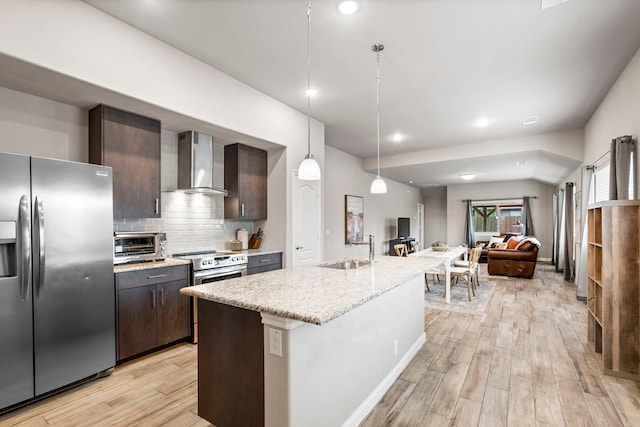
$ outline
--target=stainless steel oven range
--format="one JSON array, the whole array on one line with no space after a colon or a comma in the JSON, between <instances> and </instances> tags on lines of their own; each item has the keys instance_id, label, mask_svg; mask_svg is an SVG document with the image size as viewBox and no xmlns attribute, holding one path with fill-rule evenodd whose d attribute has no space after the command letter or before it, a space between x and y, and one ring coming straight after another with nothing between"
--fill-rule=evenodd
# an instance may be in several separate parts
<instances>
[{"instance_id":1,"label":"stainless steel oven range","mask_svg":"<svg viewBox=\"0 0 640 427\"><path fill-rule=\"evenodd\" d=\"M196 252L177 254L172 255L176 258L187 259L191 261L191 285L199 285L223 280L232 278L245 276L247 273L247 266L248 260L246 254L242 254L227 252L208 251L206 252ZM192 298L192 332L193 342L197 344L198 338L198 318L196 298Z\"/></svg>"}]
</instances>

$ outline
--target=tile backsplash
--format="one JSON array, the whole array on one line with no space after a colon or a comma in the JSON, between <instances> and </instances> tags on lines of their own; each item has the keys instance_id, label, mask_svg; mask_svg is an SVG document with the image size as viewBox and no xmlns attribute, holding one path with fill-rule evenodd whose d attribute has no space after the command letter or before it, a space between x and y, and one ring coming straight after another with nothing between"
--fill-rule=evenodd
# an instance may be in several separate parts
<instances>
[{"instance_id":1,"label":"tile backsplash","mask_svg":"<svg viewBox=\"0 0 640 427\"><path fill-rule=\"evenodd\" d=\"M254 225L252 221L234 221L221 219L224 215L224 200L222 196L195 194L174 191L162 193L162 218L152 219L140 218L142 219L114 219L114 231L118 232L129 231L164 231L167 236L167 247L169 254L214 249L218 250L229 249L229 242L235 238L237 228L246 228L251 234Z\"/></svg>"}]
</instances>

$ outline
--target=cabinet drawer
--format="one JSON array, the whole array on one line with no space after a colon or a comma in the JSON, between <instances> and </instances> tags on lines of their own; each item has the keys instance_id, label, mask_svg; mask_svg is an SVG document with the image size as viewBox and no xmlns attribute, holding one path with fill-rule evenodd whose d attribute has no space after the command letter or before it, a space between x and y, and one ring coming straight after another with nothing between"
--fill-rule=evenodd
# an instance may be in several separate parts
<instances>
[{"instance_id":1,"label":"cabinet drawer","mask_svg":"<svg viewBox=\"0 0 640 427\"><path fill-rule=\"evenodd\" d=\"M247 275L257 274L260 273L274 270L278 270L282 268L280 264L274 264L270 265L262 266L250 268L247 269Z\"/></svg>"},{"instance_id":2,"label":"cabinet drawer","mask_svg":"<svg viewBox=\"0 0 640 427\"><path fill-rule=\"evenodd\" d=\"M275 253L268 254L262 255L254 255L248 257L248 263L247 268L250 269L258 267L262 267L275 265L279 266L276 268L281 268L282 264L282 253L279 252Z\"/></svg>"},{"instance_id":3,"label":"cabinet drawer","mask_svg":"<svg viewBox=\"0 0 640 427\"><path fill-rule=\"evenodd\" d=\"M147 269L135 271L118 273L116 275L116 285L118 290L150 285L158 283L173 281L183 281L186 287L189 282L189 265L179 265L177 266L171 266Z\"/></svg>"}]
</instances>

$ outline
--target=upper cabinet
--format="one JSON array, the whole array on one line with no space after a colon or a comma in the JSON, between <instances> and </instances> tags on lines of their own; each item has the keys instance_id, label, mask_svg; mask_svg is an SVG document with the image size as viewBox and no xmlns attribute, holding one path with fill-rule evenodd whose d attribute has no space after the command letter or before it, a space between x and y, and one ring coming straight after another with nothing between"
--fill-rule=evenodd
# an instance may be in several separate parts
<instances>
[{"instance_id":1,"label":"upper cabinet","mask_svg":"<svg viewBox=\"0 0 640 427\"><path fill-rule=\"evenodd\" d=\"M161 128L160 121L103 105L99 105L89 111L89 163L111 166L113 170L113 205L115 218L160 218L160 154L161 150L160 137Z\"/></svg>"},{"instance_id":2,"label":"upper cabinet","mask_svg":"<svg viewBox=\"0 0 640 427\"><path fill-rule=\"evenodd\" d=\"M239 144L224 146L224 186L230 193L224 200L224 219L251 220L262 220L267 219L267 151Z\"/></svg>"}]
</instances>

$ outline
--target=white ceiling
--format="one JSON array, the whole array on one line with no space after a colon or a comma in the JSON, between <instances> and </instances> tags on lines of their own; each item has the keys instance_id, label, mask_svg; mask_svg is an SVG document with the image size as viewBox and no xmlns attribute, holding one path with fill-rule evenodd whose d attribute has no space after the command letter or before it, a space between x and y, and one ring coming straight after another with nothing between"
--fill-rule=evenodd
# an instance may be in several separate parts
<instances>
[{"instance_id":1,"label":"white ceiling","mask_svg":"<svg viewBox=\"0 0 640 427\"><path fill-rule=\"evenodd\" d=\"M382 175L400 181L413 180L416 187L460 183L459 173L475 172L485 181L531 178L557 184L581 161L538 150L516 155L507 151L498 157L457 160L456 147L466 144L584 127L624 67L640 47L640 0L597 0L545 1L557 5L541 10L541 0L360 0L361 10L350 17L337 13L337 0L312 0L311 82L320 92L312 101L312 116L326 124L326 144L362 158L376 156L375 54L369 49L374 42L386 45L381 55L381 157L387 156L449 147L450 160L424 166L382 168ZM306 112L306 0L83 0L89 4L193 56L302 112ZM536 125L522 126L524 116L539 116ZM483 129L473 125L479 117L487 117L491 123ZM400 132L407 138L399 143L390 141L393 132ZM516 167L515 160L527 160L527 165ZM489 170L498 161L503 168Z\"/></svg>"}]
</instances>

